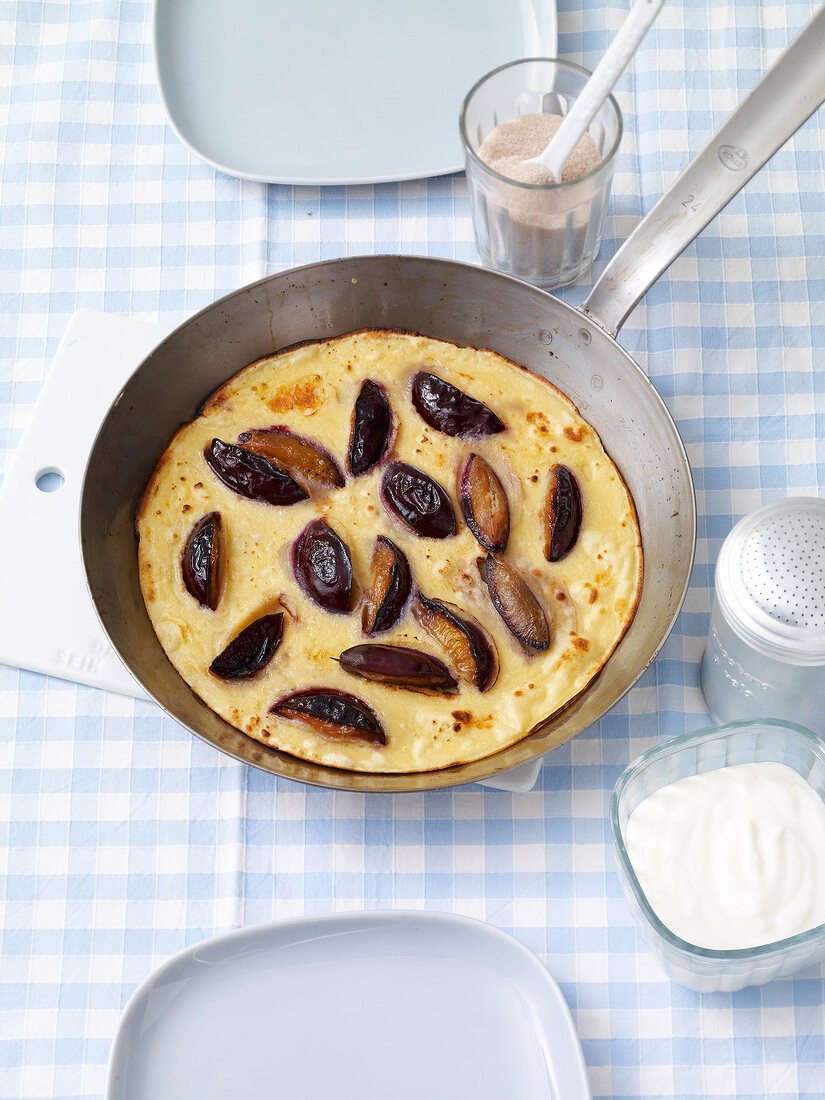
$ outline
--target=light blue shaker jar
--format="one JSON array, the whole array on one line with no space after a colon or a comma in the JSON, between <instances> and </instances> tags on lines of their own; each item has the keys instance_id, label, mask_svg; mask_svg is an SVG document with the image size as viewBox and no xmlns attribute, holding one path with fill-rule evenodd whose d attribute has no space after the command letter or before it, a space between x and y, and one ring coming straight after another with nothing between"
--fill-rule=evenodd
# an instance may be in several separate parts
<instances>
[{"instance_id":1,"label":"light blue shaker jar","mask_svg":"<svg viewBox=\"0 0 825 1100\"><path fill-rule=\"evenodd\" d=\"M825 500L814 497L796 497L767 504L741 520L725 539L716 568L715 589L708 640L701 668L701 683L709 711L718 722L749 718L774 718L797 722L825 737Z\"/></svg>"}]
</instances>

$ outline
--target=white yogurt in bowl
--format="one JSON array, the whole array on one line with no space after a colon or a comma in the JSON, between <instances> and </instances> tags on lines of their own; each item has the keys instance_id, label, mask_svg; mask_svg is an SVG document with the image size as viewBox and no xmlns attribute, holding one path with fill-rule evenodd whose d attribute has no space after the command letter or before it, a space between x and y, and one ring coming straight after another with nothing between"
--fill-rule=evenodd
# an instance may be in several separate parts
<instances>
[{"instance_id":1,"label":"white yogurt in bowl","mask_svg":"<svg viewBox=\"0 0 825 1100\"><path fill-rule=\"evenodd\" d=\"M775 718L733 722L683 735L655 746L628 766L615 784L609 811L617 869L626 900L639 934L673 980L700 992L731 991L781 978L825 959L825 740L801 726Z\"/></svg>"},{"instance_id":2,"label":"white yogurt in bowl","mask_svg":"<svg viewBox=\"0 0 825 1100\"><path fill-rule=\"evenodd\" d=\"M630 862L649 903L664 925L686 942L710 950L737 950L756 947L790 937L825 923L825 803L794 769L784 764L764 761L725 767L677 780L648 795L631 813L625 829L625 843Z\"/></svg>"}]
</instances>

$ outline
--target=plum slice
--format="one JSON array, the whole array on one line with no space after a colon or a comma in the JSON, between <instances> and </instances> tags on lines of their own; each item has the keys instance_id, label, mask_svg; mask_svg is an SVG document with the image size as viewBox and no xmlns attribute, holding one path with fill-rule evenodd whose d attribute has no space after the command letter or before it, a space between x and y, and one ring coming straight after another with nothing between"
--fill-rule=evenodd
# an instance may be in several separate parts
<instances>
[{"instance_id":1,"label":"plum slice","mask_svg":"<svg viewBox=\"0 0 825 1100\"><path fill-rule=\"evenodd\" d=\"M377 383L368 379L362 385L354 407L348 455L349 467L354 476L358 476L370 470L385 454L389 442L392 426L392 415L388 399L382 387Z\"/></svg>"},{"instance_id":2,"label":"plum slice","mask_svg":"<svg viewBox=\"0 0 825 1100\"><path fill-rule=\"evenodd\" d=\"M378 643L366 643L349 648L340 655L339 662L348 672L366 679L395 686L434 691L450 695L458 692L458 682L443 662L437 658L414 648Z\"/></svg>"},{"instance_id":3,"label":"plum slice","mask_svg":"<svg viewBox=\"0 0 825 1100\"><path fill-rule=\"evenodd\" d=\"M216 511L204 515L192 528L184 546L181 562L183 582L189 593L204 607L214 610L218 607L224 586L225 572L225 544L220 513Z\"/></svg>"},{"instance_id":4,"label":"plum slice","mask_svg":"<svg viewBox=\"0 0 825 1100\"><path fill-rule=\"evenodd\" d=\"M308 494L315 490L326 490L343 487L344 483L342 472L329 454L309 440L293 433L283 425L267 429L254 429L241 434L238 441L245 450L268 460L280 470L288 475Z\"/></svg>"},{"instance_id":5,"label":"plum slice","mask_svg":"<svg viewBox=\"0 0 825 1100\"><path fill-rule=\"evenodd\" d=\"M350 555L347 546L322 518L309 523L298 536L292 546L292 568L297 581L304 590L319 606L332 613L346 613L350 609L352 597L353 573Z\"/></svg>"},{"instance_id":6,"label":"plum slice","mask_svg":"<svg viewBox=\"0 0 825 1100\"><path fill-rule=\"evenodd\" d=\"M265 458L236 445L214 438L204 452L206 462L219 479L231 489L242 497L274 505L292 505L308 497L299 484Z\"/></svg>"},{"instance_id":7,"label":"plum slice","mask_svg":"<svg viewBox=\"0 0 825 1100\"><path fill-rule=\"evenodd\" d=\"M311 689L293 693L272 705L269 713L289 719L303 721L320 734L337 739L355 739L367 741L377 745L386 744L386 736L377 717L370 707L354 695L335 689Z\"/></svg>"},{"instance_id":8,"label":"plum slice","mask_svg":"<svg viewBox=\"0 0 825 1100\"><path fill-rule=\"evenodd\" d=\"M391 628L399 619L411 589L411 575L407 557L387 536L380 535L376 540L371 559L371 583L366 591L362 617L362 628L366 634L376 634Z\"/></svg>"},{"instance_id":9,"label":"plum slice","mask_svg":"<svg viewBox=\"0 0 825 1100\"><path fill-rule=\"evenodd\" d=\"M217 657L211 663L209 671L223 680L245 679L254 675L268 664L279 647L282 638L284 616L283 611L262 616L240 631Z\"/></svg>"},{"instance_id":10,"label":"plum slice","mask_svg":"<svg viewBox=\"0 0 825 1100\"><path fill-rule=\"evenodd\" d=\"M577 540L582 520L582 508L581 493L577 480L568 468L559 463L551 468L545 508L544 524L545 534L545 558L551 562L559 562L571 551Z\"/></svg>"},{"instance_id":11,"label":"plum slice","mask_svg":"<svg viewBox=\"0 0 825 1100\"><path fill-rule=\"evenodd\" d=\"M498 672L498 661L494 644L478 624L444 603L426 597L419 593L413 605L413 614L417 621L444 649L461 679L475 686L482 692L488 690L495 682Z\"/></svg>"},{"instance_id":12,"label":"plum slice","mask_svg":"<svg viewBox=\"0 0 825 1100\"><path fill-rule=\"evenodd\" d=\"M419 469L404 462L397 461L389 464L382 479L382 496L385 503L413 532L423 537L442 539L456 535L456 519L452 503L447 493L439 483Z\"/></svg>"},{"instance_id":13,"label":"plum slice","mask_svg":"<svg viewBox=\"0 0 825 1100\"><path fill-rule=\"evenodd\" d=\"M465 521L482 547L489 551L499 553L505 550L509 538L510 522L508 499L502 483L488 463L480 456L473 453L466 462L459 479L459 501Z\"/></svg>"},{"instance_id":14,"label":"plum slice","mask_svg":"<svg viewBox=\"0 0 825 1100\"><path fill-rule=\"evenodd\" d=\"M547 650L550 644L550 630L545 612L539 601L519 572L507 562L488 554L481 571L486 580L491 601L507 627L516 639L525 647L538 651Z\"/></svg>"},{"instance_id":15,"label":"plum slice","mask_svg":"<svg viewBox=\"0 0 825 1100\"><path fill-rule=\"evenodd\" d=\"M428 425L448 435L473 438L499 433L506 427L496 414L486 405L434 374L421 370L416 374L412 384L412 401L419 414Z\"/></svg>"}]
</instances>

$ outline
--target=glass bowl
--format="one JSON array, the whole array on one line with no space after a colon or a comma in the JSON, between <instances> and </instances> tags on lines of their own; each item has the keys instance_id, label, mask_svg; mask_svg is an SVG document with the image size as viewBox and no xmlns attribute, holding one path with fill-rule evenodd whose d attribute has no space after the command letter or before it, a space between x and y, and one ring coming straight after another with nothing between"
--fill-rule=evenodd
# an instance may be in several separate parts
<instances>
[{"instance_id":1,"label":"glass bowl","mask_svg":"<svg viewBox=\"0 0 825 1100\"><path fill-rule=\"evenodd\" d=\"M672 980L699 992L734 991L749 985L760 985L822 960L825 956L825 923L794 936L753 948L730 950L714 950L697 947L675 935L662 923L649 904L629 860L624 838L628 819L638 805L659 788L692 775L731 765L768 761L786 764L792 768L825 800L825 742L806 728L785 721L748 719L712 727L670 740L644 753L623 772L613 790L610 806L610 822L619 874L623 890L638 931Z\"/></svg>"}]
</instances>

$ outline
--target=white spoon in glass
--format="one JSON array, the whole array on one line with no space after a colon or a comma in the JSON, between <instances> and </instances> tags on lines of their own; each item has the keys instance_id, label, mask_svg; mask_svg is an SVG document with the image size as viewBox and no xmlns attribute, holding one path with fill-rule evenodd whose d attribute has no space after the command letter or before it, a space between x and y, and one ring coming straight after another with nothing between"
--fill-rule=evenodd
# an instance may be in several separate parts
<instances>
[{"instance_id":1,"label":"white spoon in glass","mask_svg":"<svg viewBox=\"0 0 825 1100\"><path fill-rule=\"evenodd\" d=\"M542 153L523 163L543 165L557 182L561 180L564 164L621 75L662 6L664 0L636 0L626 19L556 133Z\"/></svg>"}]
</instances>

